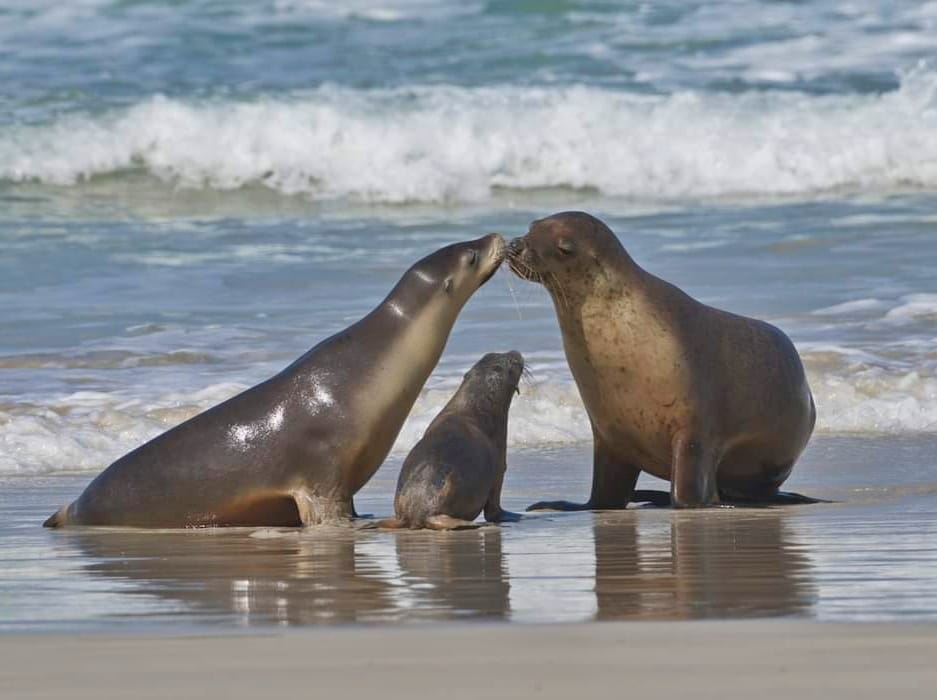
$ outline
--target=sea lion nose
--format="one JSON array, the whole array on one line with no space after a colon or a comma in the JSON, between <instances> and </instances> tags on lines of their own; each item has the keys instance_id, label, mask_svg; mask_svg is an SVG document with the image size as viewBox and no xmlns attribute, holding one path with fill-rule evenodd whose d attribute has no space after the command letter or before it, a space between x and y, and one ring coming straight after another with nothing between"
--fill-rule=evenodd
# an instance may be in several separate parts
<instances>
[{"instance_id":1,"label":"sea lion nose","mask_svg":"<svg viewBox=\"0 0 937 700\"><path fill-rule=\"evenodd\" d=\"M508 246L509 255L514 256L519 254L523 251L526 246L525 240L521 237L512 239Z\"/></svg>"}]
</instances>

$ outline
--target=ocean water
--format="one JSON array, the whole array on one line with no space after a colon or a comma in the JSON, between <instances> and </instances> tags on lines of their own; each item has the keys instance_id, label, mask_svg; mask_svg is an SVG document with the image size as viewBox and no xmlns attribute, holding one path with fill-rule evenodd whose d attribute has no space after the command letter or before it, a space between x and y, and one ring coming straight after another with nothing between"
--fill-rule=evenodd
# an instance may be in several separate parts
<instances>
[{"instance_id":1,"label":"ocean water","mask_svg":"<svg viewBox=\"0 0 937 700\"><path fill-rule=\"evenodd\" d=\"M818 456L805 485L850 501L870 489L883 498L912 477L924 494L937 480L937 17L935 2L606 2L590 0L320 2L308 0L142 2L129 0L0 0L0 475L0 528L10 544L0 556L38 567L68 542L36 528L47 510L75 496L96 472L147 438L275 373L323 338L370 311L414 260L443 245L492 231L521 236L533 219L564 209L585 209L608 222L639 263L709 304L772 321L789 333L804 359L818 407ZM570 476L534 472L507 488L507 499L539 498L537 484L559 483L584 494L590 432L566 364L548 295L503 270L469 301L374 491L371 509L389 512L396 466L475 360L486 351L520 349L534 373L512 408L509 445L522 462L559 451L577 464L546 463ZM920 561L916 580L937 575L932 556ZM92 589L113 602L119 598L120 584ZM922 615L937 610L932 600L911 595ZM0 575L0 589L20 590L22 579ZM927 496L917 494L911 513L927 513ZM931 532L933 520L923 519L909 531ZM16 506L21 500L35 504L25 520Z\"/></svg>"}]
</instances>

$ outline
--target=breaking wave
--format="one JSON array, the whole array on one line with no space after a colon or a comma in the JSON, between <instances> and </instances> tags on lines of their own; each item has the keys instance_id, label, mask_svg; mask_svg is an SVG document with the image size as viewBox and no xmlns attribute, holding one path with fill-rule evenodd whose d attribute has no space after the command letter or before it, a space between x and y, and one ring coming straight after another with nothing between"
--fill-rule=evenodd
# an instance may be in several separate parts
<instances>
[{"instance_id":1,"label":"breaking wave","mask_svg":"<svg viewBox=\"0 0 937 700\"><path fill-rule=\"evenodd\" d=\"M72 114L42 125L0 126L0 180L70 186L91 178L141 172L179 187L222 189L261 186L286 194L387 203L483 201L499 189L586 188L615 196L651 198L804 195L835 189L937 188L937 73L921 66L903 76L899 89L878 95L819 96L792 92L748 92L740 94L684 92L656 97L594 87L420 87L385 90L358 90L328 86L304 94L242 102L180 100L156 95L125 109L96 115Z\"/></svg>"}]
</instances>

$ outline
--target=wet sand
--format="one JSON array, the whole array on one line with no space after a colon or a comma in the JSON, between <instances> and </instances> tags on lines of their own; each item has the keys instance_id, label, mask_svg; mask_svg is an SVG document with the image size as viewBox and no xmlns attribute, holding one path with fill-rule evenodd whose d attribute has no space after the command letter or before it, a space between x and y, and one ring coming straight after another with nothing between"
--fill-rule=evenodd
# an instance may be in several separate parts
<instances>
[{"instance_id":1,"label":"wet sand","mask_svg":"<svg viewBox=\"0 0 937 700\"><path fill-rule=\"evenodd\" d=\"M141 698L196 697L255 698L286 691L298 697L403 698L568 698L572 697L741 698L841 697L846 698L931 698L937 675L937 628L931 625L824 625L806 622L698 622L694 623L616 623L596 625L445 625L411 628L360 628L227 636L123 636L19 635L0 637L0 696L7 698Z\"/></svg>"}]
</instances>

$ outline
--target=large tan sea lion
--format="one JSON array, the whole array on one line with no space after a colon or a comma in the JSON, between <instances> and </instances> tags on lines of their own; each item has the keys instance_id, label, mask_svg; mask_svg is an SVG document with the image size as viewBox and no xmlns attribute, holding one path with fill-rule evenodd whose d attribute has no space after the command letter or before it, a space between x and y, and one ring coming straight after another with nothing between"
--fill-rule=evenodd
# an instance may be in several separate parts
<instances>
[{"instance_id":1,"label":"large tan sea lion","mask_svg":"<svg viewBox=\"0 0 937 700\"><path fill-rule=\"evenodd\" d=\"M594 439L593 487L588 503L546 502L531 507L568 510L624 508L632 500L654 499L652 493L634 491L641 470L671 482L670 500L678 507L717 505L721 502L768 503L814 502L799 495L778 492L811 436L817 414L800 358L789 338L773 325L709 307L639 267L605 223L582 212L565 212L534 222L526 235L511 242L508 256L512 270L523 278L543 284L552 298L560 325L566 357L590 418Z\"/></svg>"},{"instance_id":2,"label":"large tan sea lion","mask_svg":"<svg viewBox=\"0 0 937 700\"><path fill-rule=\"evenodd\" d=\"M45 526L98 525L166 528L233 525L299 526L338 520L354 516L352 497L369 480L385 458L425 382L441 356L453 324L467 299L496 272L504 258L506 244L497 234L443 248L412 265L383 302L360 321L320 343L274 377L190 419L117 460L93 480L77 500L47 519Z\"/></svg>"}]
</instances>

